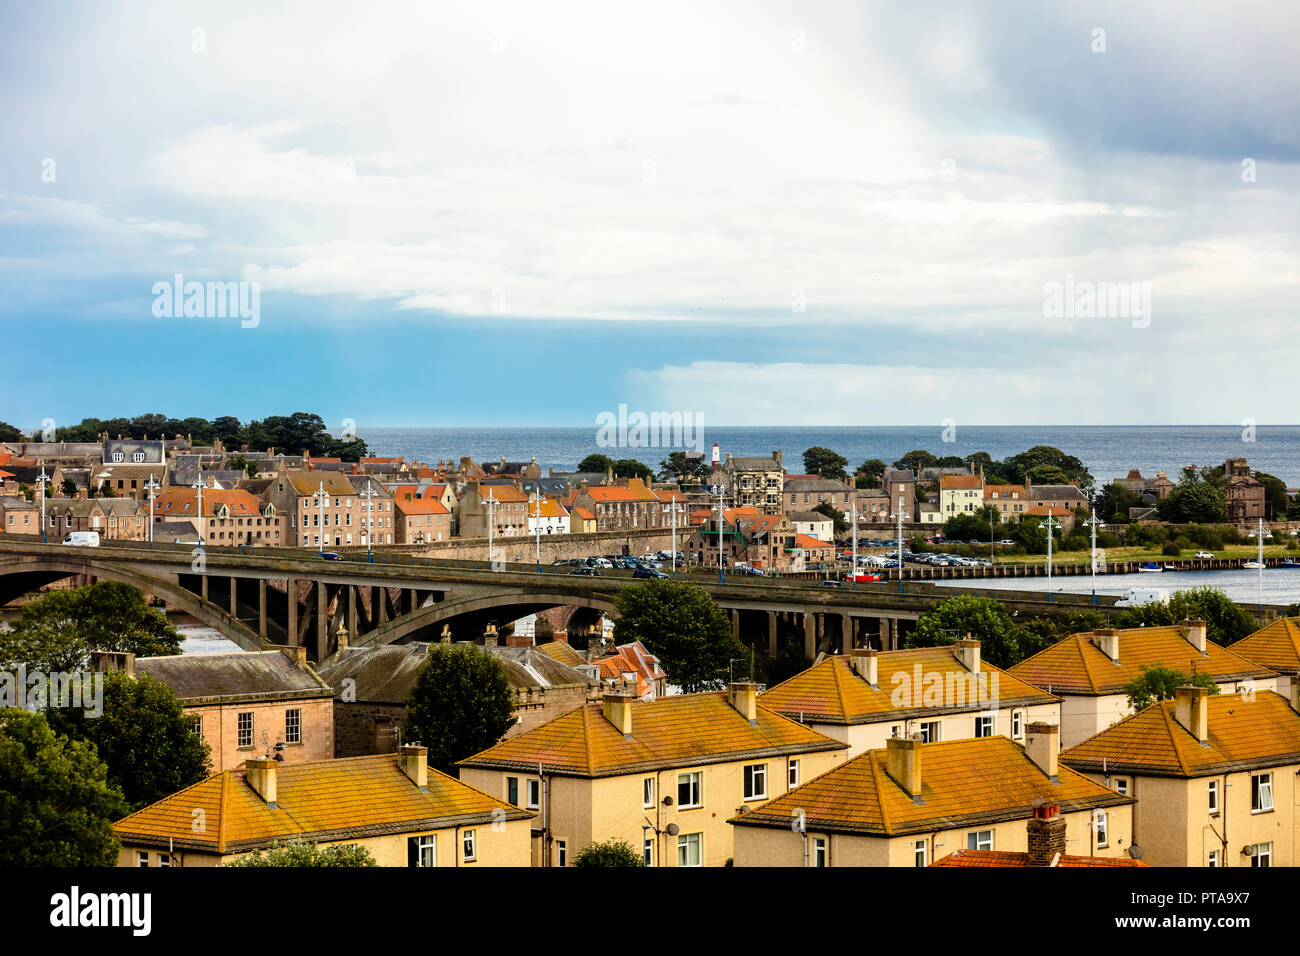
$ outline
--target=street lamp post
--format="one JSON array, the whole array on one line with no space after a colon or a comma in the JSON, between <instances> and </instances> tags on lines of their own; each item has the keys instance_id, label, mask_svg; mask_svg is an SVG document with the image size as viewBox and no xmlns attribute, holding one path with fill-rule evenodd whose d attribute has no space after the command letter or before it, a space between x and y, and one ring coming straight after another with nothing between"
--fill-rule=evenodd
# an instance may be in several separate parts
<instances>
[{"instance_id":1,"label":"street lamp post","mask_svg":"<svg viewBox=\"0 0 1300 956\"><path fill-rule=\"evenodd\" d=\"M495 500L489 487L485 500L487 506L488 520L489 554L489 570L494 570L496 569L493 557L493 545L494 537L493 530Z\"/></svg>"},{"instance_id":2,"label":"street lamp post","mask_svg":"<svg viewBox=\"0 0 1300 956\"><path fill-rule=\"evenodd\" d=\"M1258 523L1258 577L1258 589L1257 604L1259 609L1262 610L1262 592L1264 561L1264 533L1263 518L1261 517Z\"/></svg>"},{"instance_id":3,"label":"street lamp post","mask_svg":"<svg viewBox=\"0 0 1300 956\"><path fill-rule=\"evenodd\" d=\"M367 556L368 562L373 562L372 549L374 531L373 500L376 495L372 481L367 481L366 490L359 493L358 497L367 498L367 509L363 520L367 521L366 532L365 536L367 540Z\"/></svg>"},{"instance_id":4,"label":"street lamp post","mask_svg":"<svg viewBox=\"0 0 1300 956\"><path fill-rule=\"evenodd\" d=\"M890 517L897 517L897 551L899 575L898 574L899 593L903 593L903 578L904 568L902 538L903 534L904 507L905 501L904 496L900 495L899 499L897 512Z\"/></svg>"},{"instance_id":5,"label":"street lamp post","mask_svg":"<svg viewBox=\"0 0 1300 956\"><path fill-rule=\"evenodd\" d=\"M1052 558L1053 540L1053 531L1061 525L1057 522L1055 522L1050 512L1047 519L1042 525L1047 532L1047 588L1050 602L1052 598L1051 587Z\"/></svg>"},{"instance_id":6,"label":"street lamp post","mask_svg":"<svg viewBox=\"0 0 1300 956\"><path fill-rule=\"evenodd\" d=\"M1091 570L1092 592L1092 604L1096 605L1096 591L1095 582L1097 566L1097 554L1096 537L1098 529L1106 527L1104 523L1097 519L1094 508L1089 520L1085 522L1090 528Z\"/></svg>"},{"instance_id":7,"label":"street lamp post","mask_svg":"<svg viewBox=\"0 0 1300 956\"><path fill-rule=\"evenodd\" d=\"M199 477L194 486L197 491L197 513L199 548L205 548L204 522L203 517L202 492L204 485L200 468Z\"/></svg>"},{"instance_id":8,"label":"street lamp post","mask_svg":"<svg viewBox=\"0 0 1300 956\"><path fill-rule=\"evenodd\" d=\"M43 465L38 478L41 495L41 513L40 518L42 543L47 543L45 502L46 496L46 483L47 479Z\"/></svg>"},{"instance_id":9,"label":"street lamp post","mask_svg":"<svg viewBox=\"0 0 1300 956\"><path fill-rule=\"evenodd\" d=\"M540 490L535 490L530 500L530 504L536 505L536 514L534 517L534 521L536 544L536 569L539 573L541 569L540 558L540 534L542 514L541 511L541 505L546 499L540 494Z\"/></svg>"},{"instance_id":10,"label":"street lamp post","mask_svg":"<svg viewBox=\"0 0 1300 956\"><path fill-rule=\"evenodd\" d=\"M852 505L850 511L850 517L852 541L852 560L851 573L852 589L856 590L858 570L857 559L857 546L858 526L856 510L856 499Z\"/></svg>"},{"instance_id":11,"label":"street lamp post","mask_svg":"<svg viewBox=\"0 0 1300 956\"><path fill-rule=\"evenodd\" d=\"M676 539L676 533L678 525L678 515L685 512L685 506L679 503L674 501L669 506L667 510L670 512L672 524L672 576L675 581L676 575L677 554Z\"/></svg>"},{"instance_id":12,"label":"street lamp post","mask_svg":"<svg viewBox=\"0 0 1300 956\"><path fill-rule=\"evenodd\" d=\"M323 553L324 549L325 535L325 516L324 512L325 496L322 478L319 484L318 495L318 520L320 525L318 538L319 544L319 552Z\"/></svg>"},{"instance_id":13,"label":"street lamp post","mask_svg":"<svg viewBox=\"0 0 1300 956\"><path fill-rule=\"evenodd\" d=\"M155 495L159 485L155 477L151 474L150 478L145 487L149 494L149 506L150 510L149 521L149 545L152 550L154 540L154 511Z\"/></svg>"}]
</instances>

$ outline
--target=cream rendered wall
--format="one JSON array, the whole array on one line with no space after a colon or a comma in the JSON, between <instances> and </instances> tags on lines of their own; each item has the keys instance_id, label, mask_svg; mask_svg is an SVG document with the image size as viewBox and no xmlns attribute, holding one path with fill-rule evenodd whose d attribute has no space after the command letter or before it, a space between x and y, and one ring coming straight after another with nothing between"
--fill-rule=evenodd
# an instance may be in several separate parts
<instances>
[{"instance_id":1,"label":"cream rendered wall","mask_svg":"<svg viewBox=\"0 0 1300 956\"><path fill-rule=\"evenodd\" d=\"M1066 749L1104 730L1133 713L1126 696L1122 694L1098 696L1068 694L1043 688L1062 697L1061 748ZM1252 689L1257 692L1277 689L1277 678L1266 678L1253 681L1253 687L1248 688L1242 681L1219 682L1220 694L1242 693Z\"/></svg>"},{"instance_id":2,"label":"cream rendered wall","mask_svg":"<svg viewBox=\"0 0 1300 956\"><path fill-rule=\"evenodd\" d=\"M919 725L923 722L937 721L941 724L939 741L969 739L975 737L975 720L982 712L940 715L922 718L914 718L909 721L893 718L871 723L850 725L810 724L813 729L833 738L846 741L850 746L845 759L850 759L868 750L885 748L895 726L900 727L900 736L909 732L919 732ZM1012 738L1012 711L1019 711L1023 714L1020 737L1015 739L1023 745L1025 728L1030 722L1041 721L1060 723L1060 704L1052 703L1028 707L1002 708L996 711L992 735Z\"/></svg>"}]
</instances>

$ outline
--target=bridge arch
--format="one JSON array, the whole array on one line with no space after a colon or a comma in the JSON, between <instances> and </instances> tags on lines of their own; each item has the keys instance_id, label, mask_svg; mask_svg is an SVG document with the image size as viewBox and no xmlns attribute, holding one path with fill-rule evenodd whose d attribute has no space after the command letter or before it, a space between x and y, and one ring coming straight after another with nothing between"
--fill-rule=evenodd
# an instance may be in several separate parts
<instances>
[{"instance_id":1,"label":"bridge arch","mask_svg":"<svg viewBox=\"0 0 1300 956\"><path fill-rule=\"evenodd\" d=\"M398 642L408 639L422 631L433 629L455 618L479 612L508 608L514 609L513 618L522 617L535 612L562 605L590 608L612 617L618 616L612 596L582 595L573 593L521 592L505 592L486 595L481 594L449 599L429 605L387 623L365 634L357 642L359 646L379 646Z\"/></svg>"}]
</instances>

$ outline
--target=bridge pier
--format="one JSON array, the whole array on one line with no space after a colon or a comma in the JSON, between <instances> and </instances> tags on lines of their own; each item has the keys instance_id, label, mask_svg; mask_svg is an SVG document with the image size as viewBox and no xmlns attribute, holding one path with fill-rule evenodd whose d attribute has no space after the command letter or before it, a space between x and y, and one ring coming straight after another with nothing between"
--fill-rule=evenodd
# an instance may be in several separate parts
<instances>
[{"instance_id":1,"label":"bridge pier","mask_svg":"<svg viewBox=\"0 0 1300 956\"><path fill-rule=\"evenodd\" d=\"M209 601L209 595L208 578L205 571L200 573L200 592L201 598L205 601Z\"/></svg>"},{"instance_id":2,"label":"bridge pier","mask_svg":"<svg viewBox=\"0 0 1300 956\"><path fill-rule=\"evenodd\" d=\"M328 654L327 587L323 581L318 581L315 586L317 599L316 626L317 654L316 659L317 663L323 661Z\"/></svg>"},{"instance_id":3,"label":"bridge pier","mask_svg":"<svg viewBox=\"0 0 1300 956\"><path fill-rule=\"evenodd\" d=\"M804 610L803 615L804 643L804 652L807 659L811 661L817 656L817 621L815 612Z\"/></svg>"},{"instance_id":4,"label":"bridge pier","mask_svg":"<svg viewBox=\"0 0 1300 956\"><path fill-rule=\"evenodd\" d=\"M731 627L733 639L739 641L740 631L740 611L737 609L731 609L729 613L731 621Z\"/></svg>"},{"instance_id":5,"label":"bridge pier","mask_svg":"<svg viewBox=\"0 0 1300 956\"><path fill-rule=\"evenodd\" d=\"M287 639L289 646L297 646L299 642L298 620L299 614L297 581L289 577L286 581L286 593L288 613L288 628Z\"/></svg>"},{"instance_id":6,"label":"bridge pier","mask_svg":"<svg viewBox=\"0 0 1300 956\"><path fill-rule=\"evenodd\" d=\"M356 640L358 632L358 598L357 587L354 585L348 585L348 630L352 640Z\"/></svg>"},{"instance_id":7,"label":"bridge pier","mask_svg":"<svg viewBox=\"0 0 1300 956\"><path fill-rule=\"evenodd\" d=\"M265 578L258 578L259 592L259 636L265 640L268 636L267 621L268 617L267 604L267 582Z\"/></svg>"},{"instance_id":8,"label":"bridge pier","mask_svg":"<svg viewBox=\"0 0 1300 956\"><path fill-rule=\"evenodd\" d=\"M769 659L774 659L778 652L778 636L777 613L769 609L766 613L767 619L768 645L768 653Z\"/></svg>"},{"instance_id":9,"label":"bridge pier","mask_svg":"<svg viewBox=\"0 0 1300 956\"><path fill-rule=\"evenodd\" d=\"M237 595L238 579L232 575L229 579L229 611L232 617L238 619L238 614Z\"/></svg>"},{"instance_id":10,"label":"bridge pier","mask_svg":"<svg viewBox=\"0 0 1300 956\"><path fill-rule=\"evenodd\" d=\"M841 612L840 616L841 622L841 652L846 654L854 648L853 619L848 612Z\"/></svg>"}]
</instances>

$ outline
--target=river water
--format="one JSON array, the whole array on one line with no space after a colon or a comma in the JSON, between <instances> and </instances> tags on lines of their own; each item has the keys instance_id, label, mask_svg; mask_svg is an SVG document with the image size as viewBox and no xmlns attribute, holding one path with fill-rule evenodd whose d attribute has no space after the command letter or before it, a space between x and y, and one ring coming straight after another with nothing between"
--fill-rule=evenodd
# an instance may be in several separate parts
<instances>
[{"instance_id":1,"label":"river water","mask_svg":"<svg viewBox=\"0 0 1300 956\"><path fill-rule=\"evenodd\" d=\"M1260 602L1267 604L1284 605L1300 601L1300 569L1286 568L1267 568L1262 573L1252 570L1193 571L1096 575L1096 593L1120 596L1133 588L1169 590L1170 594L1196 587L1209 586L1221 589L1230 598L1238 603L1249 604ZM1024 578L978 578L936 581L941 586L1038 591L1047 591L1049 586L1047 577L1028 577ZM1051 579L1051 592L1089 594L1092 590L1091 575L1071 575Z\"/></svg>"}]
</instances>

